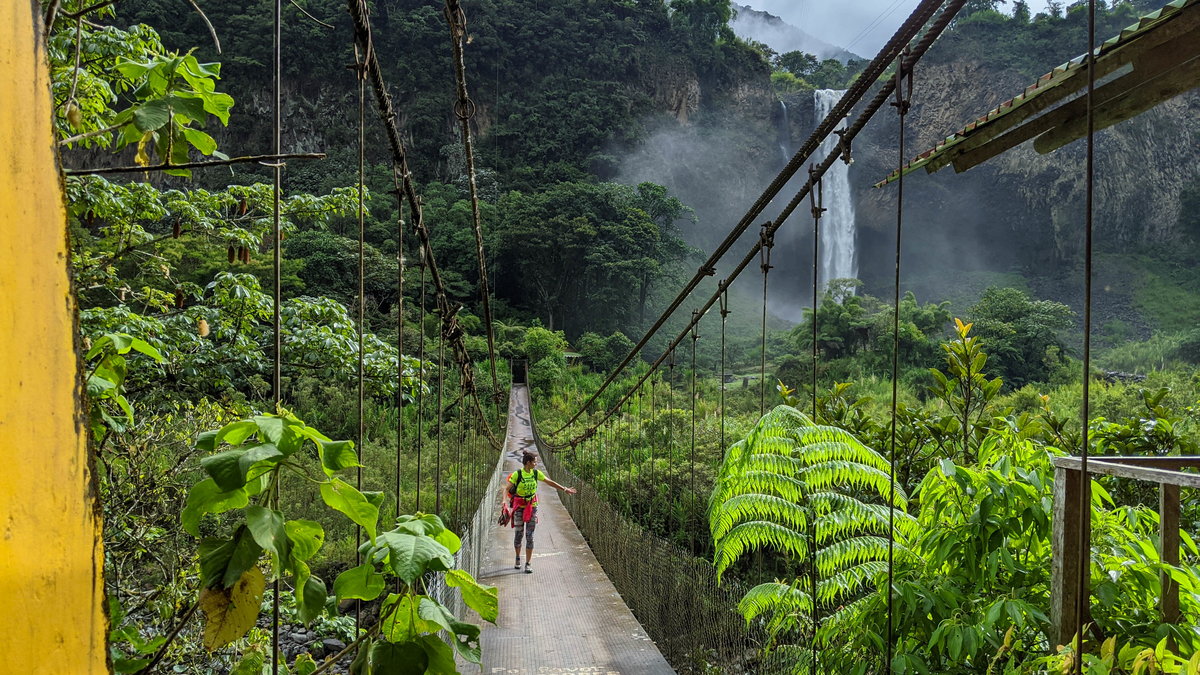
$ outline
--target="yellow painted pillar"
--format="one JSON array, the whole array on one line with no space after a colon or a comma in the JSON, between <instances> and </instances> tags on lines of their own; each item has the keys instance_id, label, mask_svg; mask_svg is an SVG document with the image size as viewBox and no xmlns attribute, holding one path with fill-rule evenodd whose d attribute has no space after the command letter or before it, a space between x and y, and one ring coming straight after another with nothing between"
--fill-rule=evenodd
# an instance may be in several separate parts
<instances>
[{"instance_id":1,"label":"yellow painted pillar","mask_svg":"<svg viewBox=\"0 0 1200 675\"><path fill-rule=\"evenodd\" d=\"M76 347L76 301L69 281L65 207L54 144L48 67L36 3L29 0L0 0L0 181L0 616L4 617L4 673L108 674L102 567L102 539L90 458L85 438Z\"/></svg>"}]
</instances>

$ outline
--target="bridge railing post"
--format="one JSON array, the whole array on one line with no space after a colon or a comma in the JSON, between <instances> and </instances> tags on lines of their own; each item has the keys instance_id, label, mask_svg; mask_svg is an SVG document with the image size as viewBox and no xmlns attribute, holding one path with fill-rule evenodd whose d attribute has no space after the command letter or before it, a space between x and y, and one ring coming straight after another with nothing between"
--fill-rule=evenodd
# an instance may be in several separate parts
<instances>
[{"instance_id":1,"label":"bridge railing post","mask_svg":"<svg viewBox=\"0 0 1200 675\"><path fill-rule=\"evenodd\" d=\"M1081 565L1090 557L1079 546L1079 533L1081 528L1090 526L1090 522L1080 508L1079 499L1081 489L1080 470L1056 465L1054 478L1052 530L1051 608L1052 640L1058 645L1070 644L1081 624L1078 615L1078 577Z\"/></svg>"}]
</instances>

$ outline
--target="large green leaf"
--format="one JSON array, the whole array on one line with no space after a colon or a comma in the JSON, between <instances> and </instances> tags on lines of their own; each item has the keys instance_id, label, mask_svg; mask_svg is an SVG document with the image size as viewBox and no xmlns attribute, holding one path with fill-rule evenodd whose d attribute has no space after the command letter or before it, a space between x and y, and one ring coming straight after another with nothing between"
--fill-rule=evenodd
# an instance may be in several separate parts
<instances>
[{"instance_id":1,"label":"large green leaf","mask_svg":"<svg viewBox=\"0 0 1200 675\"><path fill-rule=\"evenodd\" d=\"M271 510L258 505L250 505L245 510L247 525L256 543L265 550L274 554L272 561L273 568L278 575L291 556L292 543L287 533L283 516L280 511Z\"/></svg>"},{"instance_id":2,"label":"large green leaf","mask_svg":"<svg viewBox=\"0 0 1200 675\"><path fill-rule=\"evenodd\" d=\"M134 123L138 130L144 132L157 130L166 125L170 119L170 108L165 100L152 100L144 103L134 109L133 116Z\"/></svg>"},{"instance_id":3,"label":"large green leaf","mask_svg":"<svg viewBox=\"0 0 1200 675\"><path fill-rule=\"evenodd\" d=\"M203 515L209 513L219 513L246 506L249 502L249 496L244 488L240 488L230 491L222 491L213 479L209 478L202 481L193 486L189 493L185 507L181 514L181 523L184 530L194 536L199 536L199 523Z\"/></svg>"},{"instance_id":4,"label":"large green leaf","mask_svg":"<svg viewBox=\"0 0 1200 675\"><path fill-rule=\"evenodd\" d=\"M338 471L348 468L361 466L352 441L318 441L318 450L324 472L331 477Z\"/></svg>"},{"instance_id":5,"label":"large green leaf","mask_svg":"<svg viewBox=\"0 0 1200 675\"><path fill-rule=\"evenodd\" d=\"M389 642L381 641L374 644L371 649L370 656L372 668L371 675L422 675L427 672L430 659L425 648L421 644L414 642L395 644Z\"/></svg>"},{"instance_id":6,"label":"large green leaf","mask_svg":"<svg viewBox=\"0 0 1200 675\"><path fill-rule=\"evenodd\" d=\"M467 606L478 613L485 620L495 623L498 617L498 589L493 586L485 586L478 583L468 572L458 569L452 569L445 573L446 586L459 588L464 601Z\"/></svg>"},{"instance_id":7,"label":"large green leaf","mask_svg":"<svg viewBox=\"0 0 1200 675\"><path fill-rule=\"evenodd\" d=\"M376 571L375 567L368 562L345 571L338 575L334 583L334 593L339 601L352 598L370 601L378 597L385 587L385 581L383 575Z\"/></svg>"},{"instance_id":8,"label":"large green leaf","mask_svg":"<svg viewBox=\"0 0 1200 675\"><path fill-rule=\"evenodd\" d=\"M297 614L302 623L308 625L324 611L328 594L326 585L319 577L309 575L300 586L297 593Z\"/></svg>"},{"instance_id":9,"label":"large green leaf","mask_svg":"<svg viewBox=\"0 0 1200 675\"><path fill-rule=\"evenodd\" d=\"M396 575L409 584L429 570L444 571L452 568L454 564L453 556L446 547L427 536L418 536L392 531L380 535L380 543L387 546L389 550L389 566Z\"/></svg>"},{"instance_id":10,"label":"large green leaf","mask_svg":"<svg viewBox=\"0 0 1200 675\"><path fill-rule=\"evenodd\" d=\"M251 480L269 471L271 467L276 465L285 457L274 444L267 443L246 448L246 453L239 458L239 469L242 473L243 480Z\"/></svg>"},{"instance_id":11,"label":"large green leaf","mask_svg":"<svg viewBox=\"0 0 1200 675\"><path fill-rule=\"evenodd\" d=\"M314 521L304 520L292 520L285 523L286 534L292 542L292 554L295 559L302 561L308 560L320 549L324 542L325 534L321 524Z\"/></svg>"},{"instance_id":12,"label":"large green leaf","mask_svg":"<svg viewBox=\"0 0 1200 675\"><path fill-rule=\"evenodd\" d=\"M243 525L238 527L231 539L204 539L198 549L202 583L204 587L229 588L239 580L245 572L255 566L262 553L262 547L258 545L246 527Z\"/></svg>"},{"instance_id":13,"label":"large green leaf","mask_svg":"<svg viewBox=\"0 0 1200 675\"><path fill-rule=\"evenodd\" d=\"M426 652L429 659L425 671L425 675L458 675L455 662L453 650L436 635L422 635L415 640ZM474 660L467 655L465 656L474 663L479 663L478 650L476 648Z\"/></svg>"},{"instance_id":14,"label":"large green leaf","mask_svg":"<svg viewBox=\"0 0 1200 675\"><path fill-rule=\"evenodd\" d=\"M260 439L268 440L272 443L277 444L281 441L284 433L285 423L285 419L277 415L260 415L252 418L254 424Z\"/></svg>"},{"instance_id":15,"label":"large green leaf","mask_svg":"<svg viewBox=\"0 0 1200 675\"><path fill-rule=\"evenodd\" d=\"M436 632L444 628L423 618L418 613L419 604L424 596L390 594L384 606L393 608L384 616L381 628L383 637L391 642L398 643L410 641L421 634Z\"/></svg>"},{"instance_id":16,"label":"large green leaf","mask_svg":"<svg viewBox=\"0 0 1200 675\"><path fill-rule=\"evenodd\" d=\"M239 461L247 450L235 448L202 458L200 462L201 466L223 491L231 491L243 487L245 483L245 473L241 470Z\"/></svg>"},{"instance_id":17,"label":"large green leaf","mask_svg":"<svg viewBox=\"0 0 1200 675\"><path fill-rule=\"evenodd\" d=\"M451 611L432 598L426 597L421 597L418 609L418 615L427 622L434 624L454 637L455 647L464 657L475 663L480 663L480 646L479 641L480 629L477 625L458 621Z\"/></svg>"},{"instance_id":18,"label":"large green leaf","mask_svg":"<svg viewBox=\"0 0 1200 675\"><path fill-rule=\"evenodd\" d=\"M320 492L325 503L330 507L342 513L367 531L372 542L376 539L379 511L378 507L370 503L362 493L352 486L338 478L334 478L331 482L321 483Z\"/></svg>"},{"instance_id":19,"label":"large green leaf","mask_svg":"<svg viewBox=\"0 0 1200 675\"><path fill-rule=\"evenodd\" d=\"M435 514L422 514L412 515L406 514L398 517L396 531L417 535L428 535L446 547L452 554L458 552L461 548L461 539L454 533L445 527L440 517Z\"/></svg>"},{"instance_id":20,"label":"large green leaf","mask_svg":"<svg viewBox=\"0 0 1200 675\"><path fill-rule=\"evenodd\" d=\"M240 445L248 438L257 431L258 427L254 420L250 419L248 420L240 420L224 426L217 433L215 441L218 446L222 441L232 446L236 446Z\"/></svg>"}]
</instances>

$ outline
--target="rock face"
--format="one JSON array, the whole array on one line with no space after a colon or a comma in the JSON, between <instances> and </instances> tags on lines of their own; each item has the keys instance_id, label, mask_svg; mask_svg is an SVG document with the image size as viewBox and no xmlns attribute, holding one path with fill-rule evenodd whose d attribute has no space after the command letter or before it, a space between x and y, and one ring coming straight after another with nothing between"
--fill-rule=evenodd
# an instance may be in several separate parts
<instances>
[{"instance_id":1,"label":"rock face","mask_svg":"<svg viewBox=\"0 0 1200 675\"><path fill-rule=\"evenodd\" d=\"M1085 188L1085 142L1081 141L1042 156L1028 142L959 175L950 166L935 174L911 173L905 187L913 197L910 217L935 240L956 237L975 242L999 263L1039 265L1076 261L1081 253ZM1193 92L1174 99L1137 118L1098 133L1096 146L1095 221L1098 246L1167 243L1175 239L1181 190L1196 179L1199 154L1191 128L1200 109L1200 94ZM911 158L963 126L966 122L1019 92L1029 83L1010 72L994 72L981 65L940 63L920 69L909 124L907 156ZM869 128L863 143L857 144L856 155L865 171L857 172L861 230L882 233L894 228L894 186L876 190L869 185L896 167L896 115L886 113Z\"/></svg>"}]
</instances>

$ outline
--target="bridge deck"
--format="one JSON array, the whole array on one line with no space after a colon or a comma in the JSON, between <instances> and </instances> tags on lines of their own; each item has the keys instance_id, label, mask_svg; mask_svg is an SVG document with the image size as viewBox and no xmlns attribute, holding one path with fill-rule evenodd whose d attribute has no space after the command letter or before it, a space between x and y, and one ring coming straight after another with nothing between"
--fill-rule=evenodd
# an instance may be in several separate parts
<instances>
[{"instance_id":1,"label":"bridge deck","mask_svg":"<svg viewBox=\"0 0 1200 675\"><path fill-rule=\"evenodd\" d=\"M496 526L492 532L480 576L482 582L499 587L500 613L498 625L485 624L482 636L483 674L555 675L562 673L629 674L650 675L675 673L617 593L559 499L557 490L544 485L539 487L539 521L536 531L532 575L513 569L513 529ZM524 385L514 385L510 400L505 472L517 469L522 451L535 448L530 425L528 393Z\"/></svg>"}]
</instances>

